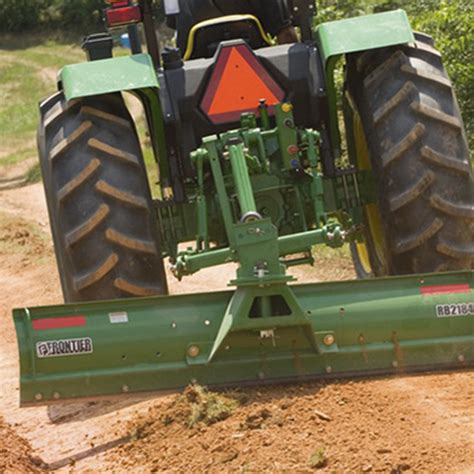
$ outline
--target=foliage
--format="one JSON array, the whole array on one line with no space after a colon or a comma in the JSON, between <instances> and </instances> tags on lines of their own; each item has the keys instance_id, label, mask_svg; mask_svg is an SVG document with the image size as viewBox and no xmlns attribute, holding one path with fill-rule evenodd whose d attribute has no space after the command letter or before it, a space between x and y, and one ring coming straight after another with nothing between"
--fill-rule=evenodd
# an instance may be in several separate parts
<instances>
[{"instance_id":1,"label":"foliage","mask_svg":"<svg viewBox=\"0 0 474 474\"><path fill-rule=\"evenodd\" d=\"M40 0L2 0L0 3L0 32L4 32L19 31L31 28L37 26L40 17L40 13L44 10L45 6L44 1Z\"/></svg>"},{"instance_id":2,"label":"foliage","mask_svg":"<svg viewBox=\"0 0 474 474\"><path fill-rule=\"evenodd\" d=\"M95 31L102 26L102 10L106 7L105 0L0 0L0 33L11 32L18 32L37 28L66 28L83 33ZM161 13L161 0L154 0L158 11L157 18L159 22L163 20Z\"/></svg>"},{"instance_id":3,"label":"foliage","mask_svg":"<svg viewBox=\"0 0 474 474\"><path fill-rule=\"evenodd\" d=\"M415 2L408 0L319 0L317 22L331 21L354 16L373 13L401 8L406 11L415 30L429 34L434 38L436 46L442 54L445 66L454 86L463 117L471 150L474 149L474 97L472 93L474 89L474 27L474 0L419 0Z\"/></svg>"},{"instance_id":4,"label":"foliage","mask_svg":"<svg viewBox=\"0 0 474 474\"><path fill-rule=\"evenodd\" d=\"M440 50L443 56L445 66L454 85L462 113L471 150L474 149L474 30L474 2L470 0L444 1L423 0L412 4L409 11L414 29L430 34L435 40L436 47Z\"/></svg>"},{"instance_id":5,"label":"foliage","mask_svg":"<svg viewBox=\"0 0 474 474\"><path fill-rule=\"evenodd\" d=\"M77 30L81 29L87 31L97 28L102 22L102 18L101 11L105 5L103 0L1 0L0 5L0 32L19 32L40 27L55 28L73 28Z\"/></svg>"},{"instance_id":6,"label":"foliage","mask_svg":"<svg viewBox=\"0 0 474 474\"><path fill-rule=\"evenodd\" d=\"M82 25L88 27L95 26L101 23L102 19L102 10L104 7L104 2L101 0L67 0L59 1L55 0L54 5L57 10L58 8L63 25L68 26Z\"/></svg>"}]
</instances>

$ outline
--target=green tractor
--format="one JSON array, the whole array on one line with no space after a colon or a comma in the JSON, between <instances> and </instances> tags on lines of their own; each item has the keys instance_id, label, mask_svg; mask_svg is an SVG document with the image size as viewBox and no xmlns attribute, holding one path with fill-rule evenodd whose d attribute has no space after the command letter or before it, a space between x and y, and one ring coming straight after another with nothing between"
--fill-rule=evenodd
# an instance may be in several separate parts
<instances>
[{"instance_id":1,"label":"green tractor","mask_svg":"<svg viewBox=\"0 0 474 474\"><path fill-rule=\"evenodd\" d=\"M109 28L128 27L132 41L132 55L113 57L110 34L92 35L84 42L89 61L64 67L59 75L58 92L40 104L39 154L65 305L14 310L21 365L21 403L25 405L130 392L177 389L195 381L212 386L306 380L310 378L467 367L474 363L474 184L467 142L453 89L431 37L411 30L406 14L400 10L320 24L313 30L316 7L311 0L288 1L291 20L300 37L293 43L277 44L254 15L226 15L198 22L189 30L185 48L167 48L160 54L151 1L109 0L105 15ZM350 244L358 281L294 285L288 267L312 263L316 245L338 247ZM237 261L238 269L230 291L167 297L165 258L178 280L207 267ZM141 100L158 169L158 181L151 189L136 128L123 97L127 91ZM174 18L186 2L164 1L167 15ZM345 61L343 91L336 86L337 65ZM148 53L142 53L136 24L142 24ZM342 116L348 155L341 152ZM185 251L181 244L193 241Z\"/></svg>"}]
</instances>

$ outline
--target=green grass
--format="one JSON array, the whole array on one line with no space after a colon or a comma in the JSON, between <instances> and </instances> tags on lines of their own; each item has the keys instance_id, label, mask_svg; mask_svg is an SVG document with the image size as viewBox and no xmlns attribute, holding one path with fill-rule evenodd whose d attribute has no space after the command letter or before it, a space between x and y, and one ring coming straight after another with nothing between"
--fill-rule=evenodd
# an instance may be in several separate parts
<instances>
[{"instance_id":1,"label":"green grass","mask_svg":"<svg viewBox=\"0 0 474 474\"><path fill-rule=\"evenodd\" d=\"M28 146L25 148L20 148L22 144L18 144L19 149L14 151L11 153L3 157L0 161L1 165L6 167L15 165L28 158L30 158L36 154L36 146Z\"/></svg>"},{"instance_id":2,"label":"green grass","mask_svg":"<svg viewBox=\"0 0 474 474\"><path fill-rule=\"evenodd\" d=\"M326 466L328 461L327 458L324 448L319 448L312 453L308 462L309 467L313 468L314 469L320 469Z\"/></svg>"},{"instance_id":3,"label":"green grass","mask_svg":"<svg viewBox=\"0 0 474 474\"><path fill-rule=\"evenodd\" d=\"M162 417L163 424L168 425L176 421L181 422L190 429L199 424L210 425L226 419L231 416L245 399L245 395L230 392L226 393L219 393L210 391L205 387L198 385L189 385L184 391L182 395L178 396L170 405Z\"/></svg>"},{"instance_id":4,"label":"green grass","mask_svg":"<svg viewBox=\"0 0 474 474\"><path fill-rule=\"evenodd\" d=\"M70 38L68 42L48 40L40 36L25 38L20 36L0 36L0 168L11 168L26 159L35 158L37 153L35 142L36 131L39 117L38 112L38 103L56 90L55 74L65 65L83 60L84 56L79 46L79 41L75 44ZM31 181L39 178L38 168L33 167L27 174L27 179Z\"/></svg>"},{"instance_id":5,"label":"green grass","mask_svg":"<svg viewBox=\"0 0 474 474\"><path fill-rule=\"evenodd\" d=\"M21 162L27 159L37 158L37 151L35 141L39 116L37 103L56 91L56 75L64 65L85 61L85 56L80 47L81 38L65 35L59 32L48 32L49 37L41 34L17 35L0 35L0 169L12 169ZM151 147L144 147L145 160L150 173L150 184L153 185L157 179L157 170ZM35 182L42 178L36 163L26 174L26 182ZM145 125L142 117L137 123L142 143L145 137ZM128 50L121 48L115 48L113 53L117 56L128 54Z\"/></svg>"}]
</instances>

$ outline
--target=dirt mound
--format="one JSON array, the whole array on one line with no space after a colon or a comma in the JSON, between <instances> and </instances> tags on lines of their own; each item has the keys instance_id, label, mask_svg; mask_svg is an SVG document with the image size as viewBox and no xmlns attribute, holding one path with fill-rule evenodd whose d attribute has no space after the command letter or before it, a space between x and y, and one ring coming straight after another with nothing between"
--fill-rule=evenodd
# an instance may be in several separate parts
<instances>
[{"instance_id":1,"label":"dirt mound","mask_svg":"<svg viewBox=\"0 0 474 474\"><path fill-rule=\"evenodd\" d=\"M0 417L0 473L36 473L43 472L43 463L41 459L31 454L31 448L28 442L16 435L12 427L4 422L3 418Z\"/></svg>"},{"instance_id":2,"label":"dirt mound","mask_svg":"<svg viewBox=\"0 0 474 474\"><path fill-rule=\"evenodd\" d=\"M164 424L168 425L174 422L180 422L189 428L191 428L200 423L208 426L228 418L244 399L238 396L237 392L225 394L215 393L210 391L206 388L198 385L191 385L186 388L183 394L173 399L165 411L161 418Z\"/></svg>"},{"instance_id":3,"label":"dirt mound","mask_svg":"<svg viewBox=\"0 0 474 474\"><path fill-rule=\"evenodd\" d=\"M52 254L52 246L48 235L40 229L37 225L17 217L13 217L0 214L0 254L20 254L32 257L40 257Z\"/></svg>"},{"instance_id":4,"label":"dirt mound","mask_svg":"<svg viewBox=\"0 0 474 474\"><path fill-rule=\"evenodd\" d=\"M320 469L330 472L388 472L394 474L405 472L472 472L474 452L469 426L465 426L466 433L461 437L462 427L455 437L451 420L442 422L429 405L422 406L416 396L420 385L434 383L446 386L453 382L453 374L410 378L402 391L396 379L378 379L369 381L316 383L299 386L281 386L215 395L206 391L206 399L217 397L228 405L230 400L235 402L223 418L210 424L204 418L188 423L196 405L202 405L201 395L194 402L195 389L189 389L169 402L158 402L145 414L138 415L126 426L131 442L113 452L119 470L125 470L140 466L155 472L309 472ZM452 405L460 404L460 419L465 418L473 399L453 401L454 390L447 395ZM472 373L455 375L457 387L470 385ZM442 400L435 400L437 409L442 406Z\"/></svg>"}]
</instances>

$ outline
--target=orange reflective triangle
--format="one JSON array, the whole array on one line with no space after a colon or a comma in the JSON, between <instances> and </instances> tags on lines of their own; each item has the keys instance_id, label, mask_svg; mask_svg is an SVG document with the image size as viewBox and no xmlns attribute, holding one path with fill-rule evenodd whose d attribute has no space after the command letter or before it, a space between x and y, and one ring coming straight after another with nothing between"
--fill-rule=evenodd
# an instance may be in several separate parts
<instances>
[{"instance_id":1,"label":"orange reflective triangle","mask_svg":"<svg viewBox=\"0 0 474 474\"><path fill-rule=\"evenodd\" d=\"M266 99L266 103L270 106L281 102L263 80L243 56L236 46L230 49L231 50L210 106L207 112L210 116L225 114L230 112L249 111L256 109L260 99Z\"/></svg>"}]
</instances>

